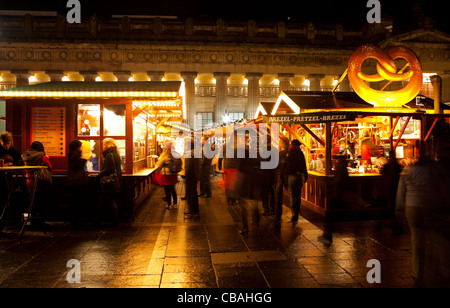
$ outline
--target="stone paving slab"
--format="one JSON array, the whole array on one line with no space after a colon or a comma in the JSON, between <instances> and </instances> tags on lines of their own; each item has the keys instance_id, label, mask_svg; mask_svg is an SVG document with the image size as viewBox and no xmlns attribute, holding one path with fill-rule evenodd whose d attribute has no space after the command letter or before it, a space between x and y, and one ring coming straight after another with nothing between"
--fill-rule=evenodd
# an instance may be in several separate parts
<instances>
[{"instance_id":1,"label":"stone paving slab","mask_svg":"<svg viewBox=\"0 0 450 308\"><path fill-rule=\"evenodd\" d=\"M340 222L334 225L333 243L327 246L318 240L325 226L325 221L302 208L302 216L297 224L290 223L289 209L285 208L281 222L276 222L272 216L263 216L259 223L251 222L248 235L240 235L241 220L241 208L227 205L223 191L214 182L213 199L200 198L200 216L195 218L185 217L186 203L179 199L177 210L165 210L162 189L155 190L137 214L134 222L122 223L116 228L88 228L84 230L73 230L65 223L51 223L51 228L45 235L39 230L27 230L22 245L17 242L18 229L7 228L0 235L0 288L33 287L58 288L278 288L309 288L332 287L359 288L389 287L404 288L413 287L413 282L409 275L411 262L410 239L409 233L397 237L392 234L390 221L374 221ZM371 259L378 259L381 263L382 284L376 285L367 283L367 262ZM68 284L67 275L73 269L67 267L67 262L72 259L80 261L81 283ZM176 187L180 198L183 194L183 187L181 183Z\"/></svg>"}]
</instances>

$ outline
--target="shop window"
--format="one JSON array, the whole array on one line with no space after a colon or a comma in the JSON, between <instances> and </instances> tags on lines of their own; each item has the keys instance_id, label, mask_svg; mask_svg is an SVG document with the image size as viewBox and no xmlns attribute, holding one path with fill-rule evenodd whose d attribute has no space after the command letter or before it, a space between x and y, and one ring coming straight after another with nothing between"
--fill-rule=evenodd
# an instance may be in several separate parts
<instances>
[{"instance_id":1,"label":"shop window","mask_svg":"<svg viewBox=\"0 0 450 308\"><path fill-rule=\"evenodd\" d=\"M147 127L147 121L141 116L137 116L133 122L133 145L134 151L133 162L144 160L146 157L145 149L148 130Z\"/></svg>"},{"instance_id":2,"label":"shop window","mask_svg":"<svg viewBox=\"0 0 450 308\"><path fill-rule=\"evenodd\" d=\"M86 166L86 170L90 172L97 172L101 170L102 153L103 149L102 142L105 138L113 137L118 147L121 163L122 170L125 170L126 152L126 132L125 117L126 109L125 105L80 104L79 103L77 114L77 129L78 139L90 142L90 153L86 153L88 160ZM103 110L103 116L100 115Z\"/></svg>"},{"instance_id":3,"label":"shop window","mask_svg":"<svg viewBox=\"0 0 450 308\"><path fill-rule=\"evenodd\" d=\"M77 119L78 125L78 136L99 136L100 130L100 104L78 104L78 115Z\"/></svg>"},{"instance_id":4,"label":"shop window","mask_svg":"<svg viewBox=\"0 0 450 308\"><path fill-rule=\"evenodd\" d=\"M116 142L118 149L121 160L121 166L123 172L125 169L126 155L125 157L126 149L126 140L116 140Z\"/></svg>"},{"instance_id":5,"label":"shop window","mask_svg":"<svg viewBox=\"0 0 450 308\"><path fill-rule=\"evenodd\" d=\"M87 158L88 158L86 165L86 170L89 172L96 172L100 171L99 164L99 160L101 156L100 147L100 141L98 140L89 140L90 148L90 152Z\"/></svg>"},{"instance_id":6,"label":"shop window","mask_svg":"<svg viewBox=\"0 0 450 308\"><path fill-rule=\"evenodd\" d=\"M125 116L126 110L125 105L104 105L103 117L104 117L103 121L104 127L104 136L125 136L126 122Z\"/></svg>"}]
</instances>

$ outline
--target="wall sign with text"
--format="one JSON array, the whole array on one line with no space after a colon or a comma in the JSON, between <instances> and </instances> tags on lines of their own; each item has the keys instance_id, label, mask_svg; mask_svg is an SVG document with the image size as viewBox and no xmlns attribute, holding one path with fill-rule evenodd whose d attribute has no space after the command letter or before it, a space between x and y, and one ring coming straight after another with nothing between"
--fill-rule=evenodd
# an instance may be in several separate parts
<instances>
[{"instance_id":1,"label":"wall sign with text","mask_svg":"<svg viewBox=\"0 0 450 308\"><path fill-rule=\"evenodd\" d=\"M36 141L42 142L47 156L58 157L66 157L66 151L66 108L64 107L33 107L31 110L31 142Z\"/></svg>"}]
</instances>

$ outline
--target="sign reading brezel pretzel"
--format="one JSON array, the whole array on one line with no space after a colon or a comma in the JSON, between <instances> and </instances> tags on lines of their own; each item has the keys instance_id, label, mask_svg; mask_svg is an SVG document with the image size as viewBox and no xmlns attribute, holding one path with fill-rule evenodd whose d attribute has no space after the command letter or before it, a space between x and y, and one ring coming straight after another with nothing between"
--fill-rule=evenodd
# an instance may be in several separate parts
<instances>
[{"instance_id":1,"label":"sign reading brezel pretzel","mask_svg":"<svg viewBox=\"0 0 450 308\"><path fill-rule=\"evenodd\" d=\"M263 118L265 123L292 124L307 124L322 123L333 122L350 121L354 121L357 115L354 113L334 113L330 114L324 113L310 113L312 114L290 115L264 116Z\"/></svg>"}]
</instances>

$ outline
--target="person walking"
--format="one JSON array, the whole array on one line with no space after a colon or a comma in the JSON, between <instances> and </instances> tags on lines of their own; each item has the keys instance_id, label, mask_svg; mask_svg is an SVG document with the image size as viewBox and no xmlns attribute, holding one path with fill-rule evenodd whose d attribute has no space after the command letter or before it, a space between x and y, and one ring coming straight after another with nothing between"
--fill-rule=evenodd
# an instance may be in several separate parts
<instances>
[{"instance_id":1,"label":"person walking","mask_svg":"<svg viewBox=\"0 0 450 308\"><path fill-rule=\"evenodd\" d=\"M197 190L197 186L199 181L200 175L200 168L201 158L196 158L195 151L195 143L194 138L190 137L186 137L185 142L185 181L186 199L188 207L184 214L190 217L195 217L199 216L199 206Z\"/></svg>"},{"instance_id":2,"label":"person walking","mask_svg":"<svg viewBox=\"0 0 450 308\"><path fill-rule=\"evenodd\" d=\"M292 212L292 216L291 221L297 223L301 204L301 196L302 188L304 184L308 180L308 175L305 156L300 148L301 144L299 140L296 139L292 141L286 157L286 162L285 183L287 183L289 188L290 198L290 203Z\"/></svg>"},{"instance_id":3,"label":"person walking","mask_svg":"<svg viewBox=\"0 0 450 308\"><path fill-rule=\"evenodd\" d=\"M275 192L276 196L275 197L276 206L275 213L275 220L280 221L282 216L283 208L283 197L284 187L288 185L284 183L285 178L286 166L286 158L289 146L289 140L280 136L279 149L279 163L275 171Z\"/></svg>"},{"instance_id":4,"label":"person walking","mask_svg":"<svg viewBox=\"0 0 450 308\"><path fill-rule=\"evenodd\" d=\"M120 191L122 187L122 181L121 160L118 149L117 145L114 139L110 138L103 139L103 150L102 154L103 160L101 167L101 172L97 176L98 182L103 177L116 173L119 180L119 187L118 191L114 192L102 192L101 196L102 198L102 204L106 205L106 209L112 212L112 227L117 227L119 222L119 214L116 202L117 195Z\"/></svg>"},{"instance_id":5,"label":"person walking","mask_svg":"<svg viewBox=\"0 0 450 308\"><path fill-rule=\"evenodd\" d=\"M396 198L396 207L397 215L401 215L403 211L410 229L411 234L412 256L412 271L411 276L420 284L423 278L425 254L426 240L424 214L423 206L430 202L433 195L433 184L434 182L432 162L427 159L427 154L425 144L423 144L421 148L418 161L414 164L405 169L400 178Z\"/></svg>"},{"instance_id":6,"label":"person walking","mask_svg":"<svg viewBox=\"0 0 450 308\"><path fill-rule=\"evenodd\" d=\"M268 216L275 215L276 207L275 179L276 175L276 168L270 168L264 169L260 168L259 172L260 176L259 180L260 184L262 206L264 211L262 214L264 216ZM266 138L266 142L262 145L265 149L269 149L272 147L270 134ZM261 163L264 161L269 161L271 158L260 158Z\"/></svg>"},{"instance_id":7,"label":"person walking","mask_svg":"<svg viewBox=\"0 0 450 308\"><path fill-rule=\"evenodd\" d=\"M393 233L399 235L404 233L403 229L401 225L396 218L395 211L396 206L395 205L398 186L403 167L399 164L397 160L395 151L391 150L389 153L389 157L388 161L381 170L382 177L381 186L381 197L382 201L386 202L388 206L391 211L391 217L395 220L392 228Z\"/></svg>"},{"instance_id":8,"label":"person walking","mask_svg":"<svg viewBox=\"0 0 450 308\"><path fill-rule=\"evenodd\" d=\"M203 149L202 153L200 179L200 192L199 197L207 198L211 198L212 194L211 185L211 168L212 158L208 157L208 153L211 153L212 148L208 138L202 136L202 147ZM207 152L206 147L211 147Z\"/></svg>"},{"instance_id":9,"label":"person walking","mask_svg":"<svg viewBox=\"0 0 450 308\"><path fill-rule=\"evenodd\" d=\"M165 194L166 208L170 210L177 207L177 203L178 197L174 186L178 183L178 174L172 172L169 167L170 164L176 154L172 150L173 145L171 141L166 141L163 145L163 151L157 162L155 166L159 171L161 173L160 182L164 189Z\"/></svg>"},{"instance_id":10,"label":"person walking","mask_svg":"<svg viewBox=\"0 0 450 308\"><path fill-rule=\"evenodd\" d=\"M66 188L68 192L68 196L71 212L71 226L76 229L80 227L84 227L86 220L87 206L86 201L90 198L86 198L86 194L89 190L89 180L87 171L85 171L86 161L82 156L82 142L78 140L74 140L69 144L68 163L68 175L66 183Z\"/></svg>"}]
</instances>

